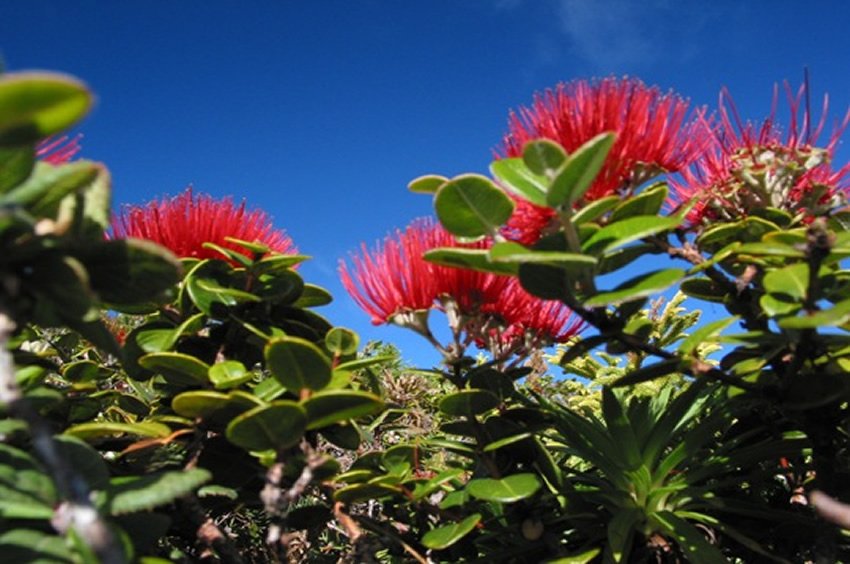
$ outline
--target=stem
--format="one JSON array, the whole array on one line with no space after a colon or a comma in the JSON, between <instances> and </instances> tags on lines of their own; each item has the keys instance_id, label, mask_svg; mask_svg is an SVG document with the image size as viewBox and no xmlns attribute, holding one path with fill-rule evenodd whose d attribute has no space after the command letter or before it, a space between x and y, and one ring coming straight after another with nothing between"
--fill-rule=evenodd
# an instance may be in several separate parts
<instances>
[{"instance_id":1,"label":"stem","mask_svg":"<svg viewBox=\"0 0 850 564\"><path fill-rule=\"evenodd\" d=\"M22 420L27 424L32 438L32 445L64 500L56 507L51 524L62 535L74 529L104 564L118 564L126 562L123 551L109 527L91 503L89 486L60 453L48 424L26 399L16 381L13 357L8 348L8 342L15 329L15 324L5 308L0 305L0 402L6 405L9 415Z\"/></svg>"}]
</instances>

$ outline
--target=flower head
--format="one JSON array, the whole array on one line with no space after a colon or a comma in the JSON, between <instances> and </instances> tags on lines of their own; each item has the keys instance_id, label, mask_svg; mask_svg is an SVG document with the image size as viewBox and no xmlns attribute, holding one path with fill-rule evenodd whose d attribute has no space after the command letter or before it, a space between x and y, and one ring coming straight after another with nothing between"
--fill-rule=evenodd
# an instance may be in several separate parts
<instances>
[{"instance_id":1,"label":"flower head","mask_svg":"<svg viewBox=\"0 0 850 564\"><path fill-rule=\"evenodd\" d=\"M340 272L343 285L353 298L371 317L374 324L394 323L425 331L420 314L436 308L446 312L453 327L465 331L470 339L483 346L496 342L500 347L520 345L531 340L535 342L563 342L580 330L570 310L558 302L545 302L526 293L514 278L476 271L433 264L423 258L424 252L439 247L487 248L488 241L462 245L438 224L429 219L419 219L402 231L398 231L370 251L364 244L361 255L351 257L352 267L341 260Z\"/></svg>"},{"instance_id":2,"label":"flower head","mask_svg":"<svg viewBox=\"0 0 850 564\"><path fill-rule=\"evenodd\" d=\"M616 138L605 164L584 197L585 202L613 194L627 193L658 174L678 171L692 162L704 148L706 137L703 120L688 117L688 102L671 92L664 93L657 87L649 87L638 79L609 77L598 81L581 80L559 85L554 89L537 95L531 107L512 112L509 119L509 132L504 138L500 154L509 157L521 157L524 144L535 139L544 138L558 142L570 153L600 133L615 132ZM553 211L520 200L507 229L508 236L526 243L536 240L555 215ZM695 117L703 115L700 109Z\"/></svg>"},{"instance_id":3,"label":"flower head","mask_svg":"<svg viewBox=\"0 0 850 564\"><path fill-rule=\"evenodd\" d=\"M134 237L151 241L164 246L180 258L223 258L220 253L204 247L203 243L213 243L222 247L242 252L243 248L226 240L227 237L253 242L259 242L279 253L295 253L296 249L291 239L281 230L275 229L266 213L261 209L247 210L244 202L237 205L231 198L216 199L206 194L195 194L189 186L183 193L175 197L152 201L143 205L125 206L112 222L112 235L116 238Z\"/></svg>"},{"instance_id":4,"label":"flower head","mask_svg":"<svg viewBox=\"0 0 850 564\"><path fill-rule=\"evenodd\" d=\"M52 137L45 139L36 145L36 157L40 160L53 165L57 165L67 163L81 151L81 147L79 142L83 135L78 135L71 137L66 136L58 137Z\"/></svg>"},{"instance_id":5,"label":"flower head","mask_svg":"<svg viewBox=\"0 0 850 564\"><path fill-rule=\"evenodd\" d=\"M824 147L816 147L817 142L825 127L829 99L825 97L820 120L814 125L808 103L805 83L794 93L786 83L787 102L791 111L785 135L776 120L778 92L775 88L771 114L759 124L742 121L727 90L721 90L719 105L720 122L712 132L710 148L693 166L682 171L682 180L671 182L673 193L671 199L674 206L695 198L698 203L690 213L689 220L695 224L704 221L739 218L756 208L773 207L810 217L841 204L848 187L849 164L835 170L829 165L841 134L850 121L850 111L840 123L836 123Z\"/></svg>"}]
</instances>

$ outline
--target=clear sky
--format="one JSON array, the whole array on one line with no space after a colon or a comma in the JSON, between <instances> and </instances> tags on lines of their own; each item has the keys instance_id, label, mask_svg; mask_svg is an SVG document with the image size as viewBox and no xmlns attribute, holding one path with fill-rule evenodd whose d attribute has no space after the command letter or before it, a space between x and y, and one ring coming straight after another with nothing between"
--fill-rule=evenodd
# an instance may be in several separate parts
<instances>
[{"instance_id":1,"label":"clear sky","mask_svg":"<svg viewBox=\"0 0 850 564\"><path fill-rule=\"evenodd\" d=\"M694 104L715 106L720 87L728 85L743 117L759 119L769 112L773 84L787 79L797 85L808 67L815 101L829 91L832 117L840 117L850 106L850 3L844 1L550 0L314 0L310 1L128 0L3 0L0 4L0 51L9 70L45 69L66 71L85 80L98 95L97 107L81 127L85 157L106 162L113 174L115 206L178 193L187 185L216 196L232 195L267 210L313 260L301 269L307 280L330 288L337 301L321 311L335 323L356 329L363 337L398 342L407 357L426 365L433 358L426 343L397 329L374 328L339 285L336 263L366 240L369 245L414 218L431 213L430 199L406 191L407 181L425 173L484 172L505 129L509 109L531 102L534 92L576 78L631 75L689 97ZM846 142L837 155L842 163L850 156Z\"/></svg>"}]
</instances>

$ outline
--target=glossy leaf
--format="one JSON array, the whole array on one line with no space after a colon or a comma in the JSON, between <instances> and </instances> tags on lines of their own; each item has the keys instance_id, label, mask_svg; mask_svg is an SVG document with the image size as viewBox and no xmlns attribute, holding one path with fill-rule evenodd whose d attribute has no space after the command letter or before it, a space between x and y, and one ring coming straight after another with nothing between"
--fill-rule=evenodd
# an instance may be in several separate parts
<instances>
[{"instance_id":1,"label":"glossy leaf","mask_svg":"<svg viewBox=\"0 0 850 564\"><path fill-rule=\"evenodd\" d=\"M548 179L532 172L520 158L510 158L495 161L490 165L490 170L494 177L499 180L501 185L511 192L538 206L546 206L546 193L548 186Z\"/></svg>"},{"instance_id":2,"label":"glossy leaf","mask_svg":"<svg viewBox=\"0 0 850 564\"><path fill-rule=\"evenodd\" d=\"M200 468L191 468L148 475L120 477L112 480L109 486L103 493L105 510L112 515L119 515L152 509L159 506L171 503L193 492L213 477L208 470Z\"/></svg>"},{"instance_id":3,"label":"glossy leaf","mask_svg":"<svg viewBox=\"0 0 850 564\"><path fill-rule=\"evenodd\" d=\"M596 220L614 208L622 201L619 195L613 195L594 200L576 211L572 216L571 220L574 225L581 225L582 223L591 222Z\"/></svg>"},{"instance_id":4,"label":"glossy leaf","mask_svg":"<svg viewBox=\"0 0 850 564\"><path fill-rule=\"evenodd\" d=\"M70 128L85 116L92 104L93 98L84 84L69 76L56 73L38 72L12 73L0 75L0 145L14 145L31 144Z\"/></svg>"},{"instance_id":5,"label":"glossy leaf","mask_svg":"<svg viewBox=\"0 0 850 564\"><path fill-rule=\"evenodd\" d=\"M478 175L463 175L454 178L440 187L435 196L435 209L441 224L454 235L466 238L476 238L491 234L509 218L515 206L507 195L495 186L485 177Z\"/></svg>"},{"instance_id":6,"label":"glossy leaf","mask_svg":"<svg viewBox=\"0 0 850 564\"><path fill-rule=\"evenodd\" d=\"M623 201L612 211L610 218L611 223L636 216L658 215L668 195L669 191L667 185L663 183L658 183L646 188L639 194Z\"/></svg>"},{"instance_id":7,"label":"glossy leaf","mask_svg":"<svg viewBox=\"0 0 850 564\"><path fill-rule=\"evenodd\" d=\"M568 208L581 199L601 169L610 150L615 140L615 135L611 133L602 133L587 141L569 156L560 168L546 196L546 202L551 207L561 206Z\"/></svg>"},{"instance_id":8,"label":"glossy leaf","mask_svg":"<svg viewBox=\"0 0 850 564\"><path fill-rule=\"evenodd\" d=\"M557 143L548 139L538 139L529 142L524 145L522 158L527 167L536 174L549 178L553 178L568 156L563 147Z\"/></svg>"},{"instance_id":9,"label":"glossy leaf","mask_svg":"<svg viewBox=\"0 0 850 564\"><path fill-rule=\"evenodd\" d=\"M32 146L25 146L21 147L0 147L0 195L20 184L28 178L36 162L35 156L35 152Z\"/></svg>"},{"instance_id":10,"label":"glossy leaf","mask_svg":"<svg viewBox=\"0 0 850 564\"><path fill-rule=\"evenodd\" d=\"M489 251L489 257L493 262L502 263L539 263L556 265L568 268L576 266L591 266L597 263L597 258L588 255L558 251L532 250L518 243L508 241L494 244Z\"/></svg>"},{"instance_id":11,"label":"glossy leaf","mask_svg":"<svg viewBox=\"0 0 850 564\"><path fill-rule=\"evenodd\" d=\"M307 340L296 337L281 337L269 341L265 348L265 357L268 368L274 377L289 390L297 391L303 389L318 390L323 388L331 381L331 366L330 362L323 352L315 345Z\"/></svg>"},{"instance_id":12,"label":"glossy leaf","mask_svg":"<svg viewBox=\"0 0 850 564\"><path fill-rule=\"evenodd\" d=\"M648 273L631 279L619 285L613 290L599 293L590 297L583 304L588 307L596 307L606 305L614 305L650 296L665 290L682 279L685 275L685 270L673 268Z\"/></svg>"},{"instance_id":13,"label":"glossy leaf","mask_svg":"<svg viewBox=\"0 0 850 564\"><path fill-rule=\"evenodd\" d=\"M145 369L162 375L169 383L186 386L195 385L203 385L208 383L210 366L191 355L171 352L164 352L160 353L151 353L139 358L138 362Z\"/></svg>"},{"instance_id":14,"label":"glossy leaf","mask_svg":"<svg viewBox=\"0 0 850 564\"><path fill-rule=\"evenodd\" d=\"M475 389L470 390L464 390L447 395L442 398L439 403L439 410L448 415L461 416L482 414L496 407L499 403L499 398L490 391Z\"/></svg>"},{"instance_id":15,"label":"glossy leaf","mask_svg":"<svg viewBox=\"0 0 850 564\"><path fill-rule=\"evenodd\" d=\"M661 217L653 215L646 216L636 216L613 223L607 225L592 235L582 246L583 251L593 254L598 254L650 236L659 234L679 226L682 220L679 216Z\"/></svg>"},{"instance_id":16,"label":"glossy leaf","mask_svg":"<svg viewBox=\"0 0 850 564\"><path fill-rule=\"evenodd\" d=\"M408 189L413 192L418 193L431 194L436 193L439 187L448 182L448 178L438 175L425 175L416 178L409 182Z\"/></svg>"},{"instance_id":17,"label":"glossy leaf","mask_svg":"<svg viewBox=\"0 0 850 564\"><path fill-rule=\"evenodd\" d=\"M466 484L466 489L472 497L486 501L492 501L504 503L511 503L525 499L535 494L542 485L538 477L531 473L513 474L501 479L484 478L471 480Z\"/></svg>"},{"instance_id":18,"label":"glossy leaf","mask_svg":"<svg viewBox=\"0 0 850 564\"><path fill-rule=\"evenodd\" d=\"M444 266L463 268L484 272L507 275L513 275L517 273L517 265L503 262L495 262L490 259L489 251L485 249L443 248L438 248L426 252L423 256L427 261Z\"/></svg>"},{"instance_id":19,"label":"glossy leaf","mask_svg":"<svg viewBox=\"0 0 850 564\"><path fill-rule=\"evenodd\" d=\"M226 432L227 439L234 444L250 451L277 450L292 447L300 441L306 431L307 415L303 407L293 401L279 400L267 405L254 408L234 418L227 427Z\"/></svg>"},{"instance_id":20,"label":"glossy leaf","mask_svg":"<svg viewBox=\"0 0 850 564\"><path fill-rule=\"evenodd\" d=\"M162 438L171 434L171 429L165 424L154 422L125 423L108 421L98 421L75 425L65 430L65 434L84 440L94 440L125 435L155 438Z\"/></svg>"},{"instance_id":21,"label":"glossy leaf","mask_svg":"<svg viewBox=\"0 0 850 564\"><path fill-rule=\"evenodd\" d=\"M253 373L248 371L240 361L228 360L217 363L209 367L208 376L209 380L217 390L228 389L237 387L253 379Z\"/></svg>"},{"instance_id":22,"label":"glossy leaf","mask_svg":"<svg viewBox=\"0 0 850 564\"><path fill-rule=\"evenodd\" d=\"M473 531L481 520L481 515L477 513L469 516L457 523L442 526L432 530L423 535L421 542L425 547L435 550L442 550L451 546L459 541L468 534Z\"/></svg>"},{"instance_id":23,"label":"glossy leaf","mask_svg":"<svg viewBox=\"0 0 850 564\"><path fill-rule=\"evenodd\" d=\"M357 390L339 389L341 390L329 390L317 392L302 402L308 418L307 430L318 429L335 423L376 413L383 409L384 403L377 395Z\"/></svg>"},{"instance_id":24,"label":"glossy leaf","mask_svg":"<svg viewBox=\"0 0 850 564\"><path fill-rule=\"evenodd\" d=\"M349 355L355 353L359 345L359 336L352 330L340 327L335 327L328 332L325 336L325 345L332 354L339 355Z\"/></svg>"}]
</instances>

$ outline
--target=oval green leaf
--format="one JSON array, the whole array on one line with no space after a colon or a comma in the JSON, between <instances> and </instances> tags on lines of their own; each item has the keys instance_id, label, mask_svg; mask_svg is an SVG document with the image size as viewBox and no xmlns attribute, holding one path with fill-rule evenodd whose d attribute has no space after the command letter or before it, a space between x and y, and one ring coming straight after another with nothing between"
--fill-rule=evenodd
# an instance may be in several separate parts
<instances>
[{"instance_id":1,"label":"oval green leaf","mask_svg":"<svg viewBox=\"0 0 850 564\"><path fill-rule=\"evenodd\" d=\"M296 445L302 438L306 429L307 415L303 407L292 401L280 400L265 406L257 407L246 412L233 419L226 429L226 437L231 443L251 451L276 450L287 448Z\"/></svg>"},{"instance_id":2,"label":"oval green leaf","mask_svg":"<svg viewBox=\"0 0 850 564\"><path fill-rule=\"evenodd\" d=\"M298 391L305 388L312 390L318 390L323 388L331 381L331 366L330 362L323 352L314 344L304 339L286 336L270 340L265 349L265 357L268 368L276 379L288 389L294 391Z\"/></svg>"},{"instance_id":3,"label":"oval green leaf","mask_svg":"<svg viewBox=\"0 0 850 564\"><path fill-rule=\"evenodd\" d=\"M357 390L343 390L328 390L316 393L302 402L308 418L307 430L317 429L343 421L360 417L378 412L385 406L383 402L377 395Z\"/></svg>"},{"instance_id":4,"label":"oval green leaf","mask_svg":"<svg viewBox=\"0 0 850 564\"><path fill-rule=\"evenodd\" d=\"M496 407L501 402L496 395L489 391L478 389L462 390L462 391L447 395L439 402L439 410L447 415L459 416L476 415L484 413Z\"/></svg>"},{"instance_id":5,"label":"oval green leaf","mask_svg":"<svg viewBox=\"0 0 850 564\"><path fill-rule=\"evenodd\" d=\"M456 177L441 186L435 195L435 207L438 218L444 227L456 236L471 238L478 238L492 233L510 217L514 207L512 200L485 176L469 174Z\"/></svg>"},{"instance_id":6,"label":"oval green leaf","mask_svg":"<svg viewBox=\"0 0 850 564\"><path fill-rule=\"evenodd\" d=\"M472 497L486 501L492 501L504 503L512 503L532 496L539 490L542 484L537 476L531 473L513 474L503 479L474 479L467 484L466 489Z\"/></svg>"},{"instance_id":7,"label":"oval green leaf","mask_svg":"<svg viewBox=\"0 0 850 564\"><path fill-rule=\"evenodd\" d=\"M422 544L426 547L435 550L441 550L447 548L460 540L474 529L481 520L481 515L476 513L471 515L459 522L437 528L430 531L423 536L421 540Z\"/></svg>"}]
</instances>

